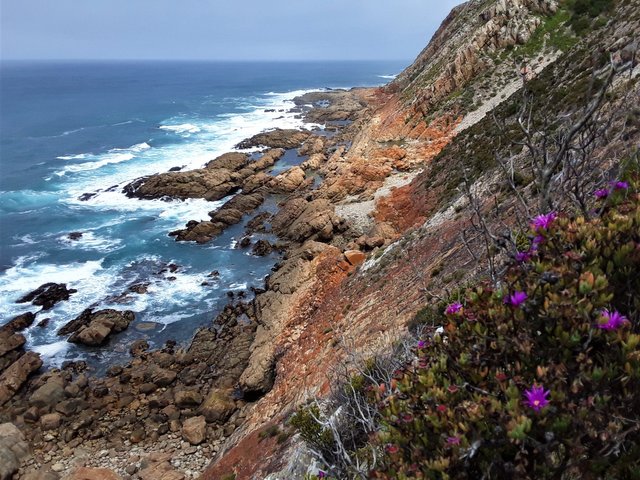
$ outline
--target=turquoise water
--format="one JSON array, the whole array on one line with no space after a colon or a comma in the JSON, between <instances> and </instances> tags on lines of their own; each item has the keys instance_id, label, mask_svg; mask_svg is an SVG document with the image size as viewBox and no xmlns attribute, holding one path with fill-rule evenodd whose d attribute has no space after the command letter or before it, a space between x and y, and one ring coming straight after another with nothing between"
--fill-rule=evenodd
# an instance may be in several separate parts
<instances>
[{"instance_id":1,"label":"turquoise water","mask_svg":"<svg viewBox=\"0 0 640 480\"><path fill-rule=\"evenodd\" d=\"M165 202L128 199L120 192L123 185L140 176L165 171L173 167L198 168L211 159L231 149L238 141L271 127L291 128L301 125L294 115L278 111L294 107L291 98L309 89L380 85L404 66L401 62L271 63L23 63L1 63L0 178L0 324L24 311L36 311L37 307L15 304L16 299L46 282L66 283L79 291L50 311L39 313L36 322L50 317L47 328L33 326L27 331L28 347L42 353L49 365L80 357L97 363L124 352L133 339L145 337L154 347L169 339L186 342L198 326L208 323L228 301L227 292L259 287L277 259L275 254L261 259L233 246L244 229L239 224L208 245L177 243L166 234L192 220L208 219L207 213L223 203L197 200ZM89 349L73 345L55 335L56 330L87 307L129 309L136 311L136 322L125 332L100 349ZM148 294L131 294L123 301L114 299L136 282L149 282ZM157 329L144 333L134 327L142 321L157 322ZM174 273L163 271L170 262L181 267ZM67 237L70 232L82 232L82 237L74 242ZM97 193L89 201L78 200L83 193ZM207 276L215 269L221 273L216 281Z\"/></svg>"}]
</instances>

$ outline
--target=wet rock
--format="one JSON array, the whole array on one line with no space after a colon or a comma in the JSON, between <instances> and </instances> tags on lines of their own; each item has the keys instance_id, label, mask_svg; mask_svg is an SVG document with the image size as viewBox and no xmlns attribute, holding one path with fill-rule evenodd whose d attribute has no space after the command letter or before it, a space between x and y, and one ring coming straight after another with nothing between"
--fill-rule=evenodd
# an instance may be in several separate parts
<instances>
[{"instance_id":1,"label":"wet rock","mask_svg":"<svg viewBox=\"0 0 640 480\"><path fill-rule=\"evenodd\" d=\"M10 365L0 376L0 406L4 405L8 400L12 398L21 387L30 375L38 370L42 365L42 361L39 354L32 352L27 352Z\"/></svg>"},{"instance_id":2,"label":"wet rock","mask_svg":"<svg viewBox=\"0 0 640 480\"><path fill-rule=\"evenodd\" d=\"M74 289L67 289L66 284L47 283L42 285L35 290L20 298L16 303L32 303L33 305L42 306L42 310L49 310L58 302L69 299L71 294L72 294L78 291Z\"/></svg>"},{"instance_id":3,"label":"wet rock","mask_svg":"<svg viewBox=\"0 0 640 480\"><path fill-rule=\"evenodd\" d=\"M265 256L270 254L274 249L274 248L268 240L260 239L254 245L252 249L252 254L258 256Z\"/></svg>"},{"instance_id":4,"label":"wet rock","mask_svg":"<svg viewBox=\"0 0 640 480\"><path fill-rule=\"evenodd\" d=\"M148 292L148 288L150 284L147 282L143 282L145 283L140 283L132 285L128 288L129 291L134 293L143 294L144 294Z\"/></svg>"},{"instance_id":5,"label":"wet rock","mask_svg":"<svg viewBox=\"0 0 640 480\"><path fill-rule=\"evenodd\" d=\"M134 341L131 345L130 350L129 350L132 356L139 356L143 353L149 349L149 344L146 340L142 339L141 339Z\"/></svg>"},{"instance_id":6,"label":"wet rock","mask_svg":"<svg viewBox=\"0 0 640 480\"><path fill-rule=\"evenodd\" d=\"M88 322L79 326L67 341L74 343L79 343L90 346L98 346L104 343L111 334L118 333L126 329L135 318L134 312L130 311L118 311L110 309L85 314L86 310L79 318L82 317L82 322ZM71 322L75 322L79 319L77 319ZM67 328L68 324L63 329Z\"/></svg>"},{"instance_id":7,"label":"wet rock","mask_svg":"<svg viewBox=\"0 0 640 480\"><path fill-rule=\"evenodd\" d=\"M231 416L236 409L236 405L232 398L233 391L229 389L212 389L204 402L199 409L199 413L204 416L207 422L212 423L223 423Z\"/></svg>"},{"instance_id":8,"label":"wet rock","mask_svg":"<svg viewBox=\"0 0 640 480\"><path fill-rule=\"evenodd\" d=\"M15 425L11 423L0 424L0 480L8 480L13 478L13 474L17 472L20 467L22 461L29 456L29 447L25 440L25 437Z\"/></svg>"},{"instance_id":9,"label":"wet rock","mask_svg":"<svg viewBox=\"0 0 640 480\"><path fill-rule=\"evenodd\" d=\"M13 333L19 332L32 325L36 317L35 313L29 312L16 316L0 328L0 332Z\"/></svg>"},{"instance_id":10,"label":"wet rock","mask_svg":"<svg viewBox=\"0 0 640 480\"><path fill-rule=\"evenodd\" d=\"M83 237L83 233L81 232L72 232L68 234L67 237L69 240L76 241L82 238Z\"/></svg>"},{"instance_id":11,"label":"wet rock","mask_svg":"<svg viewBox=\"0 0 640 480\"><path fill-rule=\"evenodd\" d=\"M36 326L40 328L46 328L48 325L51 319L49 318L45 318L38 322Z\"/></svg>"},{"instance_id":12,"label":"wet rock","mask_svg":"<svg viewBox=\"0 0 640 480\"><path fill-rule=\"evenodd\" d=\"M204 416L198 416L196 417L191 417L184 421L182 429L182 438L193 445L198 445L204 441L206 437L206 421Z\"/></svg>"}]
</instances>

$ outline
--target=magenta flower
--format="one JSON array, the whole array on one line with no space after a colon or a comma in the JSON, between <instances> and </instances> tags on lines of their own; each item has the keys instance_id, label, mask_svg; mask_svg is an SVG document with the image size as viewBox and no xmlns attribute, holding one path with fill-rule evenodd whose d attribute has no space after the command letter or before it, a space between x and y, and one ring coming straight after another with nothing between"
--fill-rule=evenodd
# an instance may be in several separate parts
<instances>
[{"instance_id":1,"label":"magenta flower","mask_svg":"<svg viewBox=\"0 0 640 480\"><path fill-rule=\"evenodd\" d=\"M461 441L460 437L456 436L451 436L447 438L447 444L450 445L459 445Z\"/></svg>"},{"instance_id":2,"label":"magenta flower","mask_svg":"<svg viewBox=\"0 0 640 480\"><path fill-rule=\"evenodd\" d=\"M624 181L615 181L611 183L611 184L615 191L616 190L626 190L630 187L629 186L628 182Z\"/></svg>"},{"instance_id":3,"label":"magenta flower","mask_svg":"<svg viewBox=\"0 0 640 480\"><path fill-rule=\"evenodd\" d=\"M528 390L526 390L524 394L526 398L527 405L535 411L537 412L549 404L548 396L550 395L550 390L545 391L543 386L536 386L535 384Z\"/></svg>"},{"instance_id":4,"label":"magenta flower","mask_svg":"<svg viewBox=\"0 0 640 480\"><path fill-rule=\"evenodd\" d=\"M317 476L319 478L326 478L327 475L325 471L319 470Z\"/></svg>"},{"instance_id":5,"label":"magenta flower","mask_svg":"<svg viewBox=\"0 0 640 480\"><path fill-rule=\"evenodd\" d=\"M550 212L550 213L538 216L533 219L532 224L533 229L537 232L544 230L548 230L554 221L557 217L557 214L554 212Z\"/></svg>"},{"instance_id":6,"label":"magenta flower","mask_svg":"<svg viewBox=\"0 0 640 480\"><path fill-rule=\"evenodd\" d=\"M529 252L517 252L515 256L516 261L520 263L524 263L529 261L531 258L531 253Z\"/></svg>"},{"instance_id":7,"label":"magenta flower","mask_svg":"<svg viewBox=\"0 0 640 480\"><path fill-rule=\"evenodd\" d=\"M525 292L521 291L517 291L505 298L504 302L516 308L520 307L523 303L527 300L528 296Z\"/></svg>"},{"instance_id":8,"label":"magenta flower","mask_svg":"<svg viewBox=\"0 0 640 480\"><path fill-rule=\"evenodd\" d=\"M604 330L611 331L616 330L623 325L628 322L628 319L617 311L611 311L604 309L601 313L602 317L606 320L606 322L597 324L597 327Z\"/></svg>"},{"instance_id":9,"label":"magenta flower","mask_svg":"<svg viewBox=\"0 0 640 480\"><path fill-rule=\"evenodd\" d=\"M426 342L422 340L421 339L418 343L418 349L424 349L426 346Z\"/></svg>"},{"instance_id":10,"label":"magenta flower","mask_svg":"<svg viewBox=\"0 0 640 480\"><path fill-rule=\"evenodd\" d=\"M462 309L464 307L458 302L456 302L446 307L445 314L450 315L458 314Z\"/></svg>"},{"instance_id":11,"label":"magenta flower","mask_svg":"<svg viewBox=\"0 0 640 480\"><path fill-rule=\"evenodd\" d=\"M599 200L601 200L606 199L609 195L609 191L610 190L602 188L604 189L599 189L594 192L594 196Z\"/></svg>"}]
</instances>

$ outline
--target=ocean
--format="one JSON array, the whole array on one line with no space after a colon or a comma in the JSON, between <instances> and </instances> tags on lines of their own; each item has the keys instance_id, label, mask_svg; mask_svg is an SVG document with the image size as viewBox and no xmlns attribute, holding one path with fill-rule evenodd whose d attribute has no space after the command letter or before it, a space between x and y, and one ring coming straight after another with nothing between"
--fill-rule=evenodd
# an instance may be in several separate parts
<instances>
[{"instance_id":1,"label":"ocean","mask_svg":"<svg viewBox=\"0 0 640 480\"><path fill-rule=\"evenodd\" d=\"M217 156L233 149L234 144L269 127L292 128L303 125L295 114L280 111L293 107L293 97L310 90L382 85L403 68L406 62L316 62L251 63L233 62L1 62L0 75L0 325L24 311L36 312L40 307L15 303L20 297L47 282L65 283L78 291L67 301L60 302L51 310L38 313L36 321L25 333L28 348L40 353L47 365L57 366L66 360L84 360L94 365L106 365L110 359L125 354L131 341L145 337L154 348L171 339L186 344L198 327L209 323L228 301L227 292L260 287L278 258L276 253L266 257L254 257L246 250L234 248L243 231L242 223L227 230L223 235L206 245L175 242L167 233L183 226L187 221L208 219L208 212L225 203L200 200L174 201L128 199L121 193L122 187L139 176L168 171L171 167L198 168ZM58 329L87 308L133 309L137 318L130 328L101 348L89 348L72 344L55 334ZM147 294L125 293L135 283L149 283ZM78 199L85 193L96 193L88 201ZM44 318L50 319L46 328L35 325ZM71 232L83 233L77 241L69 238ZM218 278L208 276L216 269ZM166 269L173 263L179 270Z\"/></svg>"}]
</instances>

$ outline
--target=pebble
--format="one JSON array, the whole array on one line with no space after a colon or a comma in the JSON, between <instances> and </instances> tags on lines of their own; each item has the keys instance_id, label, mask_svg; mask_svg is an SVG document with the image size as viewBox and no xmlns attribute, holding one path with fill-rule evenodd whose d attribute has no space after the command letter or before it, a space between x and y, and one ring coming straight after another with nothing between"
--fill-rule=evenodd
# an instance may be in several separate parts
<instances>
[{"instance_id":1,"label":"pebble","mask_svg":"<svg viewBox=\"0 0 640 480\"><path fill-rule=\"evenodd\" d=\"M58 463L53 464L51 468L54 472L61 472L61 471L65 470L65 468L64 464L58 462Z\"/></svg>"}]
</instances>

